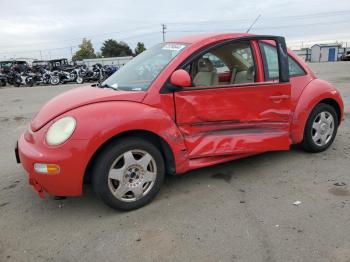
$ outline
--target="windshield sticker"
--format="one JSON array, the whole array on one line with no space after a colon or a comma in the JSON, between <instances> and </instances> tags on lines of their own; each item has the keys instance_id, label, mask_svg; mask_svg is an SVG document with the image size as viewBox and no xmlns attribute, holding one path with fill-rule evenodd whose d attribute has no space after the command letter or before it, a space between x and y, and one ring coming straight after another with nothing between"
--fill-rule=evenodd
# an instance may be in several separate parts
<instances>
[{"instance_id":1,"label":"windshield sticker","mask_svg":"<svg viewBox=\"0 0 350 262\"><path fill-rule=\"evenodd\" d=\"M118 88L118 83L115 83L111 86L116 89Z\"/></svg>"},{"instance_id":2,"label":"windshield sticker","mask_svg":"<svg viewBox=\"0 0 350 262\"><path fill-rule=\"evenodd\" d=\"M183 49L184 47L185 49L185 45L180 44L168 43L169 44L165 44L162 49L165 50L175 51L179 51Z\"/></svg>"},{"instance_id":3,"label":"windshield sticker","mask_svg":"<svg viewBox=\"0 0 350 262\"><path fill-rule=\"evenodd\" d=\"M132 88L132 91L142 91L142 88Z\"/></svg>"}]
</instances>

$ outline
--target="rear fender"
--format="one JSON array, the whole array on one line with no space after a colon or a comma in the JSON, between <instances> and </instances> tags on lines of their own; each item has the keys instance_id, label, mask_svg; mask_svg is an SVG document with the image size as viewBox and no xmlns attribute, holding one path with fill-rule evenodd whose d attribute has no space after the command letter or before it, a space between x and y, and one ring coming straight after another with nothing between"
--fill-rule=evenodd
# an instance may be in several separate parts
<instances>
[{"instance_id":1,"label":"rear fender","mask_svg":"<svg viewBox=\"0 0 350 262\"><path fill-rule=\"evenodd\" d=\"M335 101L338 105L340 109L340 120L344 119L343 118L343 102L340 95L338 90L333 86L329 83L323 80L315 79L308 84L304 89L299 99L294 112L293 115L291 127L291 137L293 144L301 143L303 139L304 130L307 120L311 112L316 105L322 101L326 99L331 99Z\"/></svg>"}]
</instances>

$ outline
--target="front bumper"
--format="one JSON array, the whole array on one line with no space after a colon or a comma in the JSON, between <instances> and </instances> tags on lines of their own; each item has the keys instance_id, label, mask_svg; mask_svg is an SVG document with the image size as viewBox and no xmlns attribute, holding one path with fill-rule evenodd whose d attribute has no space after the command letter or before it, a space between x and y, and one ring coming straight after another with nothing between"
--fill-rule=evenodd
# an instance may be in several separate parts
<instances>
[{"instance_id":1,"label":"front bumper","mask_svg":"<svg viewBox=\"0 0 350 262\"><path fill-rule=\"evenodd\" d=\"M29 184L33 186L34 191L42 198L44 197L44 192L56 196L78 196L82 194L83 177L87 163L87 159L85 149L88 143L88 140L69 140L65 143L56 147L50 147L44 143L44 132L39 131L34 133L30 131L27 131L21 135L16 147L15 152L17 162L20 162L28 174ZM49 174L37 173L34 169L34 163L43 163L60 165L60 172L56 174Z\"/></svg>"}]
</instances>

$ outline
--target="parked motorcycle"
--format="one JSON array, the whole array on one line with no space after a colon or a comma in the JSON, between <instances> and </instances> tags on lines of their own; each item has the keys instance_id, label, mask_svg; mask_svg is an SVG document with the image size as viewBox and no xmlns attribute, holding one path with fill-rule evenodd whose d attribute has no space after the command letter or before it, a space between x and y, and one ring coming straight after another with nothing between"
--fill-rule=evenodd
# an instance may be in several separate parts
<instances>
[{"instance_id":1,"label":"parked motorcycle","mask_svg":"<svg viewBox=\"0 0 350 262\"><path fill-rule=\"evenodd\" d=\"M37 72L34 77L34 82L37 84L43 84L48 85L46 84L51 84L55 85L59 83L59 78L58 76L54 76L52 72L44 68L39 68L37 71Z\"/></svg>"},{"instance_id":2,"label":"parked motorcycle","mask_svg":"<svg viewBox=\"0 0 350 262\"><path fill-rule=\"evenodd\" d=\"M115 73L119 68L117 66L111 65L106 65L104 66L103 67L103 78L98 82L102 82L104 81L109 77Z\"/></svg>"},{"instance_id":3,"label":"parked motorcycle","mask_svg":"<svg viewBox=\"0 0 350 262\"><path fill-rule=\"evenodd\" d=\"M22 79L20 73L15 70L11 69L7 74L7 82L9 85L13 85L17 87L21 85Z\"/></svg>"},{"instance_id":4,"label":"parked motorcycle","mask_svg":"<svg viewBox=\"0 0 350 262\"><path fill-rule=\"evenodd\" d=\"M53 75L57 75L59 78L59 83L63 83L62 84L69 82L73 82L76 81L79 71L78 69L74 69L70 71L59 70Z\"/></svg>"},{"instance_id":5,"label":"parked motorcycle","mask_svg":"<svg viewBox=\"0 0 350 262\"><path fill-rule=\"evenodd\" d=\"M34 85L33 72L32 74L29 70L23 72L18 74L16 77L17 80L15 81L14 86L18 87L22 85L32 87ZM19 81L20 79L20 83Z\"/></svg>"},{"instance_id":6,"label":"parked motorcycle","mask_svg":"<svg viewBox=\"0 0 350 262\"><path fill-rule=\"evenodd\" d=\"M85 67L81 67L77 78L76 80L77 80L76 82L80 84L86 81L102 81L104 76L103 69L102 65L98 63L98 64L93 65L93 69L91 70L90 70Z\"/></svg>"}]
</instances>

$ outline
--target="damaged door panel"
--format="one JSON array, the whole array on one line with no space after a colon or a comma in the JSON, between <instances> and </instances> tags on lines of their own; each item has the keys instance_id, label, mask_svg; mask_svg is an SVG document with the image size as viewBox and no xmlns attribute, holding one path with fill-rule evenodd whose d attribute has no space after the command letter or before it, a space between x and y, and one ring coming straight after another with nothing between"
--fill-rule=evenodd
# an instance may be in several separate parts
<instances>
[{"instance_id":1,"label":"damaged door panel","mask_svg":"<svg viewBox=\"0 0 350 262\"><path fill-rule=\"evenodd\" d=\"M287 53L284 40L279 38L269 39L276 42L276 53L261 55L260 50L256 45L252 45L250 41L257 39L251 38L244 41L227 43L206 51L193 59L184 69L194 76L192 87L184 88L174 93L176 112L176 122L184 137L190 158L195 158L225 155L251 154L274 150L289 150L290 142L289 133L291 114L291 87L289 82L288 71ZM277 73L277 79L261 79L257 77L262 71L266 72ZM229 83L223 82L218 71L229 71L230 76Z\"/></svg>"},{"instance_id":2,"label":"damaged door panel","mask_svg":"<svg viewBox=\"0 0 350 262\"><path fill-rule=\"evenodd\" d=\"M189 155L191 157L212 156L226 154L236 154L262 152L270 150L288 150L290 143L289 138L290 112L290 89L289 84L284 83L282 84L256 84L237 87L197 89L183 91L175 93L176 112L176 118L177 124L184 136Z\"/></svg>"}]
</instances>

